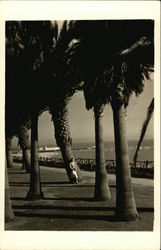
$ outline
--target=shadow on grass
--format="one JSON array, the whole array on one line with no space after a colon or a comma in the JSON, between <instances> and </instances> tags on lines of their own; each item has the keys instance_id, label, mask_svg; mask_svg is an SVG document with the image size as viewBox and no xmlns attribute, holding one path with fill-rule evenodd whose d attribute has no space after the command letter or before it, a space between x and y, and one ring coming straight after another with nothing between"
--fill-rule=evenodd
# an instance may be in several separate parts
<instances>
[{"instance_id":1,"label":"shadow on grass","mask_svg":"<svg viewBox=\"0 0 161 250\"><path fill-rule=\"evenodd\" d=\"M25 201L26 199L26 201L28 200L24 197L10 197L11 200L17 200L21 201L21 200Z\"/></svg>"},{"instance_id":2,"label":"shadow on grass","mask_svg":"<svg viewBox=\"0 0 161 250\"><path fill-rule=\"evenodd\" d=\"M18 211L16 211L14 212L15 216L22 217L31 217L48 218L52 218L65 219L69 219L73 220L71 219L86 220L101 220L105 221L103 220L114 222L116 222L116 218L115 215L105 215L107 216L103 215L81 215L65 214L47 214L33 213L35 214L31 213L27 213Z\"/></svg>"},{"instance_id":3,"label":"shadow on grass","mask_svg":"<svg viewBox=\"0 0 161 250\"><path fill-rule=\"evenodd\" d=\"M115 211L115 208L113 207L83 207L71 206L69 207L65 206L61 206L45 205L13 205L12 208L15 209L33 209L48 210L49 209L54 210L60 210L64 211L68 210L68 211L72 210L77 211Z\"/></svg>"},{"instance_id":4,"label":"shadow on grass","mask_svg":"<svg viewBox=\"0 0 161 250\"><path fill-rule=\"evenodd\" d=\"M89 184L86 184L86 185L79 183L81 184L73 184L69 182L66 182L62 183L64 182L60 183L62 182L58 182L44 183L42 181L41 185L42 183L42 187L59 187L57 188L61 187L72 188L70 187L74 188L78 188L89 187L94 187L94 183L93 185ZM63 186L60 185L62 184Z\"/></svg>"},{"instance_id":5,"label":"shadow on grass","mask_svg":"<svg viewBox=\"0 0 161 250\"><path fill-rule=\"evenodd\" d=\"M64 188L62 187L67 188L85 188L92 187L93 189L94 185L88 185L88 184L86 185L72 184L69 182L51 182L45 183L43 182L41 183L42 187L46 188L44 187L49 187L54 188L52 187L59 188L61 187ZM9 182L9 186L17 187L15 186L23 187L27 185L29 186L31 184L28 182Z\"/></svg>"},{"instance_id":6,"label":"shadow on grass","mask_svg":"<svg viewBox=\"0 0 161 250\"><path fill-rule=\"evenodd\" d=\"M24 205L12 205L13 209L39 209L44 210L48 209L55 210L65 210L84 211L115 211L115 207L89 207L68 206L61 206L45 205L39 205L28 204ZM139 207L137 208L138 212L154 212L154 208L150 207Z\"/></svg>"},{"instance_id":7,"label":"shadow on grass","mask_svg":"<svg viewBox=\"0 0 161 250\"><path fill-rule=\"evenodd\" d=\"M56 182L41 182L41 185L44 187L50 187L51 184L51 187L81 187L79 188L84 187L93 187L96 185L92 184L80 184L82 183L76 184L72 184L68 181L60 181ZM9 185L12 186L18 186L29 185L29 182L9 182ZM114 188L117 186L115 185L109 185L110 188ZM67 183L67 186L59 186L62 185L66 185Z\"/></svg>"},{"instance_id":8,"label":"shadow on grass","mask_svg":"<svg viewBox=\"0 0 161 250\"><path fill-rule=\"evenodd\" d=\"M13 208L18 209L56 209L73 210L73 209L80 210L100 210L108 211L110 210L114 210L114 208L110 207L98 207L94 208L90 207L70 207L53 206L35 205L22 205L24 206L18 205L14 205ZM45 197L41 200L50 201L48 200L57 201L78 201L93 202L97 203L100 201L96 201L93 197L83 197L85 198L79 197L55 197L49 198L51 197ZM154 213L154 208L152 207L137 207L138 212L150 212ZM27 201L28 200L24 197L11 197L11 200L23 201ZM102 202L106 202L108 201L104 201Z\"/></svg>"},{"instance_id":9,"label":"shadow on grass","mask_svg":"<svg viewBox=\"0 0 161 250\"><path fill-rule=\"evenodd\" d=\"M44 200L51 200L55 201L53 200L58 201L81 201L94 202L95 201L93 197L88 197L84 198L80 197L64 197L66 198L62 197L58 197L54 198L55 197L51 198L45 198L44 196Z\"/></svg>"},{"instance_id":10,"label":"shadow on grass","mask_svg":"<svg viewBox=\"0 0 161 250\"><path fill-rule=\"evenodd\" d=\"M109 188L116 188L116 185L109 185Z\"/></svg>"},{"instance_id":11,"label":"shadow on grass","mask_svg":"<svg viewBox=\"0 0 161 250\"><path fill-rule=\"evenodd\" d=\"M149 208L147 207L148 208L143 207L139 207L137 208L138 212L154 212L154 208L150 207Z\"/></svg>"},{"instance_id":12,"label":"shadow on grass","mask_svg":"<svg viewBox=\"0 0 161 250\"><path fill-rule=\"evenodd\" d=\"M85 198L79 197L81 198L76 197L78 198L74 197L69 197L65 198L57 197L53 198L55 197L51 198L49 197L45 198L44 196L43 200L51 200L55 201L53 200L58 201L56 200L60 201L58 200L62 201L60 200L64 201L67 200L67 201L71 200L72 201L88 201L90 202L95 201L94 198L90 197ZM26 201L28 200L24 197L12 197L9 199L17 201L26 200Z\"/></svg>"},{"instance_id":13,"label":"shadow on grass","mask_svg":"<svg viewBox=\"0 0 161 250\"><path fill-rule=\"evenodd\" d=\"M46 185L55 184L70 184L70 182L68 181L60 181L56 182L41 182L42 185Z\"/></svg>"},{"instance_id":14,"label":"shadow on grass","mask_svg":"<svg viewBox=\"0 0 161 250\"><path fill-rule=\"evenodd\" d=\"M46 184L69 184L69 182L65 181L61 182L42 182L40 183L45 185ZM13 185L19 184L23 184L21 185L26 184L30 183L28 182L9 182L11 184L15 184Z\"/></svg>"},{"instance_id":15,"label":"shadow on grass","mask_svg":"<svg viewBox=\"0 0 161 250\"><path fill-rule=\"evenodd\" d=\"M35 218L33 217L42 218L56 218L60 219L81 220L93 220L98 221L102 220L103 221L116 222L123 222L122 220L118 220L118 218L114 215L116 214L108 215L101 215L95 214L97 215L85 214L71 214L63 213L65 214L50 213L44 214L36 212L37 213L29 212L30 211L24 212L18 211L14 211L14 215L18 217L28 217ZM114 208L108 210L111 211L113 214ZM140 221L141 219L141 217L136 220L136 221ZM126 222L128 221L123 221Z\"/></svg>"},{"instance_id":16,"label":"shadow on grass","mask_svg":"<svg viewBox=\"0 0 161 250\"><path fill-rule=\"evenodd\" d=\"M30 185L30 183L22 183L24 184L18 183L15 184L9 183L9 186L12 187L29 187Z\"/></svg>"},{"instance_id":17,"label":"shadow on grass","mask_svg":"<svg viewBox=\"0 0 161 250\"><path fill-rule=\"evenodd\" d=\"M41 182L41 185L44 187L66 187L64 186L60 186L63 185L67 185L67 187L69 187L72 185L68 185L71 183L65 181L63 182ZM23 187L25 185L30 185L30 182L9 182L9 185L12 186L21 186Z\"/></svg>"},{"instance_id":18,"label":"shadow on grass","mask_svg":"<svg viewBox=\"0 0 161 250\"><path fill-rule=\"evenodd\" d=\"M8 172L9 176L11 174L28 174L30 173L22 172L10 172L12 171Z\"/></svg>"}]
</instances>

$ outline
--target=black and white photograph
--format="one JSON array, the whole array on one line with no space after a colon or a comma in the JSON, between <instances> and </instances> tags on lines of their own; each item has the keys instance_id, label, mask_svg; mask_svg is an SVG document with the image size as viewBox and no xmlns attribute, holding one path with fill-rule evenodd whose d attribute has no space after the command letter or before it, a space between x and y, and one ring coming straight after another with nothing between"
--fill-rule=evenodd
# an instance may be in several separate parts
<instances>
[{"instance_id":1,"label":"black and white photograph","mask_svg":"<svg viewBox=\"0 0 161 250\"><path fill-rule=\"evenodd\" d=\"M158 226L156 222L160 208L156 201L157 179L160 167L156 151L156 138L160 128L157 129L156 108L159 102L156 89L161 82L156 76L159 62L156 58L156 49L159 53L156 35L156 28L159 20L152 15L133 18L104 16L101 18L81 17L55 18L53 8L53 16L33 19L23 17L3 19L4 37L4 121L3 125L4 135L3 145L4 149L3 174L4 184L3 213L4 237L8 232L12 239L8 247L2 244L2 249L42 249L43 245L26 245L29 238L24 240L24 245L12 245L14 232L19 233L35 233L40 239L50 231L55 238L58 232L61 241L61 235L69 233L73 239L72 248L69 247L72 240L65 243L63 248L50 241L50 248L45 249L145 249L154 250L159 249ZM104 242L98 240L93 248L89 245L82 246L76 243L75 233L82 233L82 237L88 237L88 233L94 233L93 240L94 244L98 234L107 235L112 233L114 247L108 245L108 241ZM117 239L115 234L122 233L133 233L139 236L131 242L130 248L116 248ZM151 246L144 241L138 248L137 239L141 238L142 233L157 233Z\"/></svg>"}]
</instances>

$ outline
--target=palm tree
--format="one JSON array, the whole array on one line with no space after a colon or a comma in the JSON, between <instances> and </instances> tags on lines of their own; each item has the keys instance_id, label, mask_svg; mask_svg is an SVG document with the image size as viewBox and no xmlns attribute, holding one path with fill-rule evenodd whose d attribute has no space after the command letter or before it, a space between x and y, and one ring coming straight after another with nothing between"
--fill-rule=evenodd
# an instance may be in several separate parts
<instances>
[{"instance_id":1,"label":"palm tree","mask_svg":"<svg viewBox=\"0 0 161 250\"><path fill-rule=\"evenodd\" d=\"M126 136L126 125L125 120L126 111L125 109L128 104L128 101L132 92L135 91L136 95L143 91L143 77L149 79L150 75L153 65L153 41L146 37L142 37L137 41L128 49L122 51L121 53L122 59L118 59L115 64L113 70L113 77L112 81L115 86L111 94L111 105L113 110L114 128L115 140L116 162L117 169L116 170L116 181L117 185L116 202L116 215L118 219L125 220L133 220L137 218L138 214L136 208L131 181L131 176L129 164L128 147Z\"/></svg>"},{"instance_id":2,"label":"palm tree","mask_svg":"<svg viewBox=\"0 0 161 250\"><path fill-rule=\"evenodd\" d=\"M9 81L7 76L7 82L11 82L11 87L13 82L12 76L14 75L14 81L18 81L16 90L20 95L16 100L16 109L19 108L19 103L23 103L23 110L29 110L27 94L22 95L24 85L28 86L28 92L30 96L30 88L32 91L32 96L34 96L33 91L37 96L36 89L39 88L39 98L34 99L34 103L41 103L41 106L50 106L50 109L55 127L55 133L57 142L60 147L69 178L70 180L73 172L69 167L70 160L74 157L71 150L71 138L67 114L68 91L71 97L76 90L71 88L70 82L72 78L68 76L68 79L63 77L63 71L67 68L63 66L67 63L68 58L65 54L71 41L71 37L69 37L67 30L67 24L65 21L58 38L57 23L47 22L43 22L20 22L8 23L7 35L8 41L8 51L7 55L9 58L7 61L7 70L9 73L11 80ZM14 59L12 60L12 55L10 47L14 49ZM19 65L12 74L13 65ZM60 105L59 94L63 101L64 105ZM47 83L46 89L49 91L44 92L44 83ZM23 112L19 112L19 117L23 116ZM63 116L56 116L59 111ZM79 169L75 162L76 166L80 176ZM19 34L15 35L14 30ZM15 63L15 58L17 59L17 63ZM59 130L62 131L60 136ZM15 45L15 41L17 41L16 47ZM34 76L31 72L35 72ZM66 79L69 83L65 83ZM51 94L51 98L49 98L49 94ZM67 142L67 146L63 144ZM17 80L16 76L20 77ZM31 53L31 47L32 49L32 56ZM13 37L15 38L13 43ZM39 86L36 85L37 82ZM15 29L12 27L15 26Z\"/></svg>"},{"instance_id":3,"label":"palm tree","mask_svg":"<svg viewBox=\"0 0 161 250\"><path fill-rule=\"evenodd\" d=\"M52 80L50 84L51 92L49 107L52 118L54 124L56 141L61 150L62 156L64 163L70 182L78 182L77 177L78 175L79 181L82 176L79 167L78 167L71 149L72 141L70 129L68 119L68 112L67 105L69 101L72 96L77 90L81 81L78 73L75 80L74 72L70 64L69 57L69 51L72 45L73 36L72 36L69 28L71 23L69 25L65 20L64 22L58 36L58 31L56 32L55 37L55 41L53 54L52 67L53 67L51 76ZM75 172L70 167L70 162L72 158L77 172L77 175L76 177ZM55 30L57 30L57 24L55 21Z\"/></svg>"},{"instance_id":4,"label":"palm tree","mask_svg":"<svg viewBox=\"0 0 161 250\"><path fill-rule=\"evenodd\" d=\"M74 159L77 170L77 174L79 172L78 167L74 158L71 147L72 143L72 139L71 137L68 119L68 114L67 105L63 105L65 106L61 107L62 102L60 105L60 102L58 107L58 105L54 105L54 107L49 109L52 114L52 119L54 124L55 132L55 136L57 144L60 147L63 160L66 170L68 176L71 183L75 183L77 180L75 174L73 177L72 173L73 173L72 169L70 169L70 163L71 159ZM80 179L80 173L79 175L79 181Z\"/></svg>"},{"instance_id":5,"label":"palm tree","mask_svg":"<svg viewBox=\"0 0 161 250\"><path fill-rule=\"evenodd\" d=\"M124 88L122 84L122 80L117 79L118 84L116 86L113 92L111 104L113 112L114 127L115 143L116 165L116 186L117 184L116 193L116 215L119 220L132 220L136 218L138 216L134 197L133 192L131 180L131 176L129 164L128 147L126 136L126 130L125 115L126 115L124 103L124 96L123 94ZM115 74L119 74L118 71L118 66Z\"/></svg>"},{"instance_id":6,"label":"palm tree","mask_svg":"<svg viewBox=\"0 0 161 250\"><path fill-rule=\"evenodd\" d=\"M25 74L26 78L23 80L26 86L28 85L28 96L30 96L30 104L27 105L26 109L29 116L31 120L31 156L30 179L30 188L27 194L27 199L31 199L31 200L43 198L43 193L41 187L40 172L38 158L38 118L41 113L47 108L47 102L46 94L44 91L44 83L46 79L48 71L46 67L46 60L50 54L49 52L52 45L53 33L51 28L49 22L38 21L36 22L22 22L22 26L24 33L23 40L26 48L24 51L23 59L26 59L25 68Z\"/></svg>"},{"instance_id":7,"label":"palm tree","mask_svg":"<svg viewBox=\"0 0 161 250\"><path fill-rule=\"evenodd\" d=\"M14 219L14 216L11 203L10 194L8 179L7 166L7 164L5 164L5 222L9 222Z\"/></svg>"},{"instance_id":8,"label":"palm tree","mask_svg":"<svg viewBox=\"0 0 161 250\"><path fill-rule=\"evenodd\" d=\"M26 173L29 173L30 171L30 144L29 140L28 129L25 127L19 127L19 143L22 150L22 156L23 154L22 160L23 164L22 168L25 168L26 169Z\"/></svg>"},{"instance_id":9,"label":"palm tree","mask_svg":"<svg viewBox=\"0 0 161 250\"><path fill-rule=\"evenodd\" d=\"M94 199L98 201L106 200L111 198L111 196L108 182L107 173L105 165L105 156L104 149L103 130L103 113L104 105L97 100L97 97L94 101L93 106L95 121L95 142L96 148L95 146L96 163L96 167L95 184L95 188ZM86 100L91 97L85 92L85 96ZM88 84L88 82L85 82L85 84Z\"/></svg>"},{"instance_id":10,"label":"palm tree","mask_svg":"<svg viewBox=\"0 0 161 250\"><path fill-rule=\"evenodd\" d=\"M38 160L38 113L37 115L34 111L31 117L31 162L30 181L30 188L27 194L27 199L34 200L43 198L43 193L41 187L40 174L40 170Z\"/></svg>"},{"instance_id":11,"label":"palm tree","mask_svg":"<svg viewBox=\"0 0 161 250\"><path fill-rule=\"evenodd\" d=\"M144 138L147 128L153 113L154 109L154 98L153 98L149 106L147 111L146 118L143 124L140 137L136 148L136 152L135 152L133 160L134 162L134 166L136 166L136 162L138 157L138 153L142 142Z\"/></svg>"},{"instance_id":12,"label":"palm tree","mask_svg":"<svg viewBox=\"0 0 161 250\"><path fill-rule=\"evenodd\" d=\"M44 106L43 100L41 98L35 103L35 96L37 96L37 86L35 80L39 80L37 77L37 72L42 64L43 63L42 52L42 48L40 36L40 26L43 29L41 22L7 22L6 29L6 39L7 37L6 50L6 91L8 108L15 112L8 112L9 114L13 114L10 119L17 121L21 120L23 122L17 123L19 130L21 147L23 144L21 136L23 133L20 125L31 119L31 140L31 168L30 189L27 197L31 199L36 199L42 197L42 193L40 185L40 180L39 169L38 164L37 132L35 131L37 128L38 113ZM15 94L14 99L14 106L10 105L12 98L13 100L12 94ZM42 90L41 84L42 82L40 80L40 98L42 96L41 88ZM25 95L23 94L25 89ZM30 96L30 102L28 99ZM24 90L24 85L26 87ZM27 149L29 146L27 144Z\"/></svg>"},{"instance_id":13,"label":"palm tree","mask_svg":"<svg viewBox=\"0 0 161 250\"><path fill-rule=\"evenodd\" d=\"M102 200L106 200L110 198L111 198L111 196L108 183L107 174L105 166L105 155L104 150L103 131L103 109L102 104L100 108L99 105L95 105L94 107L95 121L95 134L96 154L96 171L95 188L95 192L94 196L95 200L101 201Z\"/></svg>"},{"instance_id":14,"label":"palm tree","mask_svg":"<svg viewBox=\"0 0 161 250\"><path fill-rule=\"evenodd\" d=\"M12 140L13 136L7 136L6 139L6 153L7 167L9 168L13 168L13 164L12 153Z\"/></svg>"},{"instance_id":15,"label":"palm tree","mask_svg":"<svg viewBox=\"0 0 161 250\"><path fill-rule=\"evenodd\" d=\"M94 32L94 36L88 37L90 30L86 29L84 35L86 39L81 38L81 44L83 39L88 46L82 45L82 50L78 50L79 54L78 60L82 63L83 67L87 75L93 75L93 82L90 82L90 92L93 92L96 88L95 94L91 97L87 94L86 104L89 108L93 106L93 100L99 98L102 103L110 102L113 110L114 121L115 141L116 163L117 167L116 174L117 193L116 196L116 215L118 219L125 220L131 220L138 217L131 182L128 152L128 147L126 137L125 114L125 107L127 106L129 98L133 91L137 94L143 91L143 76L149 79L149 73L151 70L151 64L153 64L153 42L150 40L153 39L154 25L153 21L150 20L146 21L115 21L112 20L108 21L95 22L97 26L93 26ZM96 76L100 78L104 78L104 80L96 81ZM78 24L80 30L80 21ZM86 61L82 60L86 57ZM102 93L98 91L102 89ZM96 83L99 83L98 88Z\"/></svg>"},{"instance_id":16,"label":"palm tree","mask_svg":"<svg viewBox=\"0 0 161 250\"><path fill-rule=\"evenodd\" d=\"M104 104L106 104L106 101L102 101L103 98L101 98L103 91L103 87L101 73L103 63L104 65L104 60L99 62L99 59L102 60L100 51L96 49L98 44L100 44L101 34L102 27L104 28L104 23L101 22L100 27L97 22L91 21L77 21L73 26L74 34L79 40L74 49L72 61L73 60L74 66L79 68L83 75L84 85L84 94L86 103L86 107L89 111L89 109L93 108L95 119L95 142L96 146L95 150L96 156L96 167L95 184L95 188L94 199L98 201L110 199L111 197L105 164L104 144L103 137L103 112Z\"/></svg>"}]
</instances>

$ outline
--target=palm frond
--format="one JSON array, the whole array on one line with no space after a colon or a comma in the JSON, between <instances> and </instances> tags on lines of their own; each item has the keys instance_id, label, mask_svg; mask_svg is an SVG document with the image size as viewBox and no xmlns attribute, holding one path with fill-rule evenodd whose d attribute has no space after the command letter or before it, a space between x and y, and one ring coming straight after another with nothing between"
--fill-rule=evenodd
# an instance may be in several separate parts
<instances>
[{"instance_id":1,"label":"palm frond","mask_svg":"<svg viewBox=\"0 0 161 250\"><path fill-rule=\"evenodd\" d=\"M119 52L118 56L120 56L120 59L124 61L129 64L132 63L136 65L140 65L142 70L142 73L146 76L144 77L149 78L148 72L152 71L154 66L154 41L151 39L147 37L143 36L138 40L130 47L126 49Z\"/></svg>"},{"instance_id":2,"label":"palm frond","mask_svg":"<svg viewBox=\"0 0 161 250\"><path fill-rule=\"evenodd\" d=\"M90 108L92 104L92 100L98 101L98 99L102 99L103 104L110 101L110 93L116 86L118 81L122 81L124 88L123 95L124 93L124 104L127 105L130 96L134 91L137 95L143 91L144 84L143 80L150 77L150 73L153 66L154 55L153 30L153 21L150 20L146 21L123 21L108 20L96 21L91 20L87 21L76 21L73 26L73 30L75 31L78 41L73 48L73 52L71 52L71 57L75 67L80 69L84 74L86 107ZM89 100L87 100L87 93L89 93ZM93 87L91 82L93 78ZM86 87L87 83L90 86ZM90 97L93 93L93 98ZM91 79L88 81L85 79Z\"/></svg>"}]
</instances>

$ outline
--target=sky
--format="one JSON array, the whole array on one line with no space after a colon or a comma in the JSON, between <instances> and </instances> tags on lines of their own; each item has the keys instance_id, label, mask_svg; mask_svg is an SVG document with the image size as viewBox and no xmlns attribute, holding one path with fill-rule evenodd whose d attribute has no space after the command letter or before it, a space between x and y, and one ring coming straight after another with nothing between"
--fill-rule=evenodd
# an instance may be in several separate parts
<instances>
[{"instance_id":1,"label":"sky","mask_svg":"<svg viewBox=\"0 0 161 250\"><path fill-rule=\"evenodd\" d=\"M73 97L68 105L69 115L69 121L73 142L94 142L94 135L95 137L94 128L94 117L92 109L91 111L86 110L84 97L82 92L77 92ZM153 97L153 80L150 81L146 81L145 84L144 92L137 97L133 94L131 98L127 110L126 124L127 132L127 140L138 140L142 126L144 120L146 116L147 109ZM44 144L50 144L55 145L54 132L53 123L51 120L51 116L47 110L39 118L39 145ZM104 124L103 130L104 136L104 141L113 141L114 137L113 120L112 110L110 105L106 105L104 112L104 116L103 120ZM145 139L153 139L154 134L154 130L153 117L152 117L146 133Z\"/></svg>"}]
</instances>

